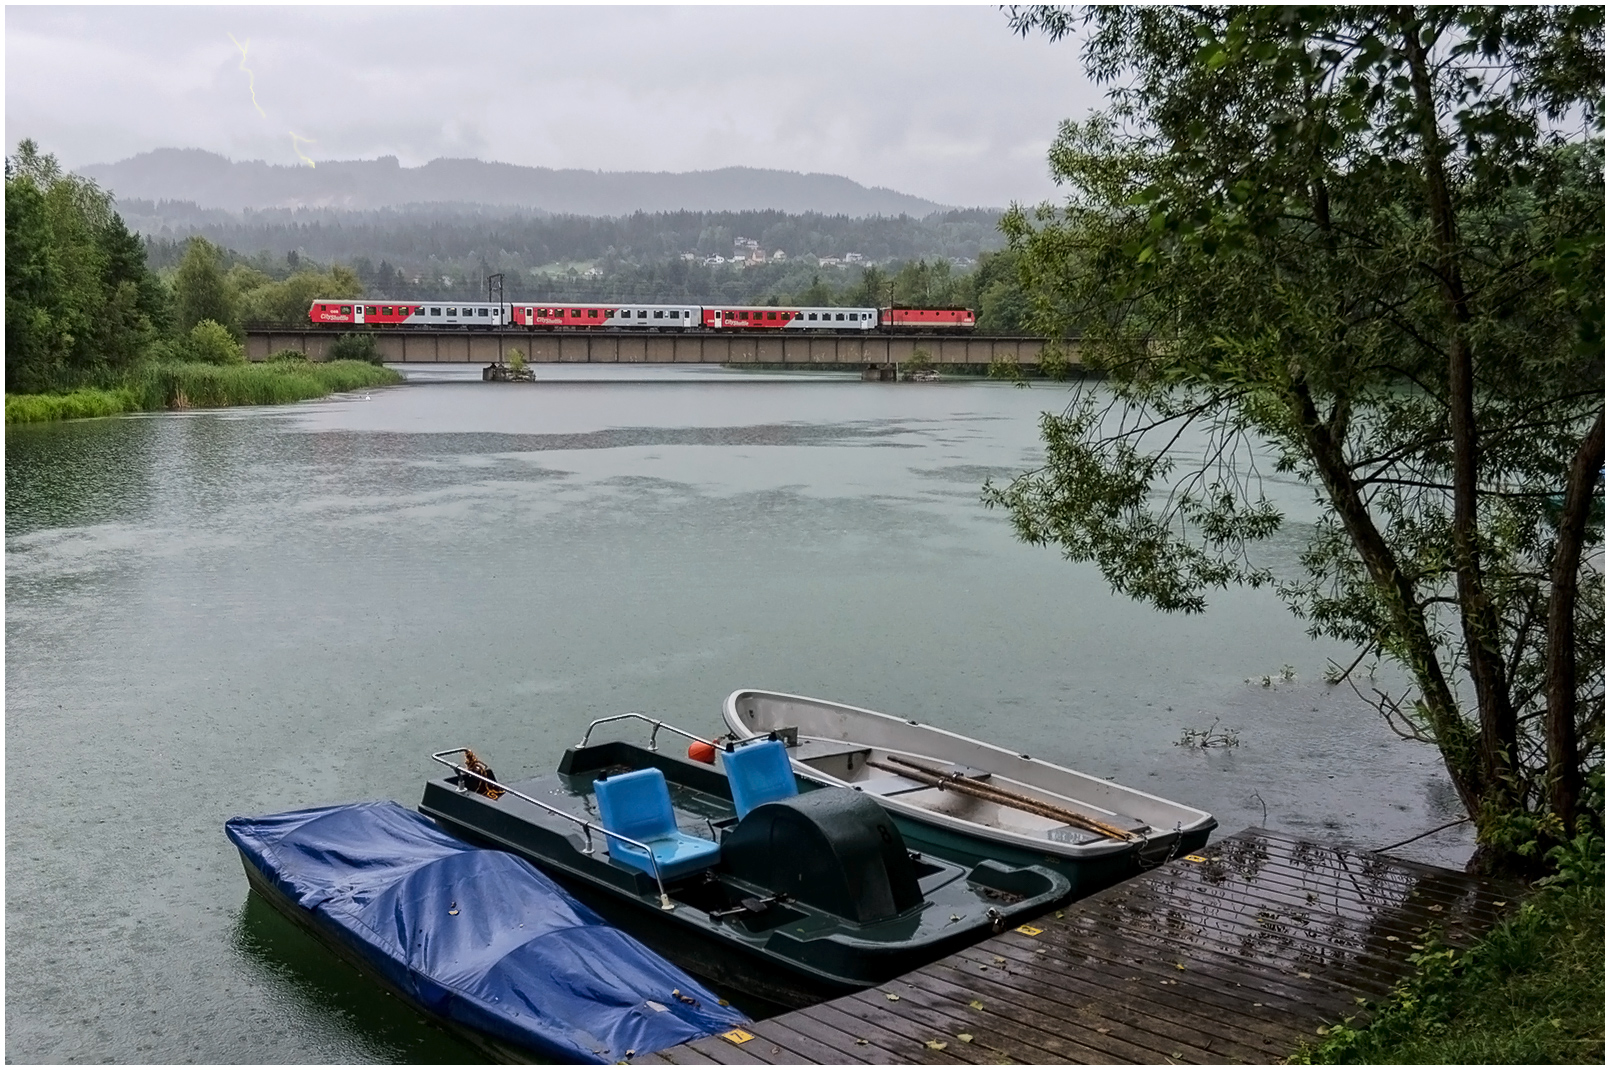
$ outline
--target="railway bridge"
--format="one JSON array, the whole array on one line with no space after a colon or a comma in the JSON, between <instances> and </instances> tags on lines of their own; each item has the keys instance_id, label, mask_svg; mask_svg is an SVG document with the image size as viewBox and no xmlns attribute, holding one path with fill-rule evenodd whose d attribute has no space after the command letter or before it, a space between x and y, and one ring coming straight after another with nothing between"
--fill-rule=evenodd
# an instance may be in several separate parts
<instances>
[{"instance_id":1,"label":"railway bridge","mask_svg":"<svg viewBox=\"0 0 1610 1070\"><path fill-rule=\"evenodd\" d=\"M384 361L391 363L453 363L490 364L507 360L510 350L519 349L528 363L753 364L762 365L835 366L890 369L917 359L919 349L935 367L987 366L1000 360L1028 368L1038 366L1044 339L1014 336L891 334L860 332L810 334L790 331L761 334L714 332L666 333L613 333L570 331L484 331L392 329L372 332ZM326 329L247 329L247 357L257 362L286 349L298 351L315 361L326 360L329 348L342 333ZM1077 345L1068 345L1068 360L1078 366Z\"/></svg>"}]
</instances>

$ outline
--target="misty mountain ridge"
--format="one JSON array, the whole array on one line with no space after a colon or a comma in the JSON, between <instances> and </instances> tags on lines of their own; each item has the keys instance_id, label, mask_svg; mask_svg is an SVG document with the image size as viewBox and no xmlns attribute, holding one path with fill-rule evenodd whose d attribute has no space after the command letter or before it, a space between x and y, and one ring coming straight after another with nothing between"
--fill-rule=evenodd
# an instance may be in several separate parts
<instances>
[{"instance_id":1,"label":"misty mountain ridge","mask_svg":"<svg viewBox=\"0 0 1610 1070\"><path fill-rule=\"evenodd\" d=\"M434 204L451 205L459 209L478 206L584 216L621 216L641 212L770 210L861 217L926 216L949 207L886 188L863 186L843 176L741 167L691 172L614 172L542 168L469 159L438 158L416 168L403 167L394 155L372 160L324 161L313 167L234 160L201 149L157 149L116 163L89 165L76 170L122 199L192 203L199 208L232 212L274 209L368 210Z\"/></svg>"}]
</instances>

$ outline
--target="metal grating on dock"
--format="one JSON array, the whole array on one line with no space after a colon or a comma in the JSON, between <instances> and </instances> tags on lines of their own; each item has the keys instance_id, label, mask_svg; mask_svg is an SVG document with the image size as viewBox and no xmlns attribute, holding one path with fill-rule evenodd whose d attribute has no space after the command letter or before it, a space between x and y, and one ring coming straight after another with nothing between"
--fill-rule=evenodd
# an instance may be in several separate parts
<instances>
[{"instance_id":1,"label":"metal grating on dock","mask_svg":"<svg viewBox=\"0 0 1610 1070\"><path fill-rule=\"evenodd\" d=\"M1212 843L1200 854L1173 862L873 989L746 1026L749 1039L706 1038L633 1060L685 1064L1003 1063L1267 1063L1281 1060L1321 1025L1357 1011L1359 1002L1380 997L1412 969L1408 957L1431 929L1450 945L1466 945L1498 921L1511 904L1513 889L1460 873L1253 828Z\"/></svg>"}]
</instances>

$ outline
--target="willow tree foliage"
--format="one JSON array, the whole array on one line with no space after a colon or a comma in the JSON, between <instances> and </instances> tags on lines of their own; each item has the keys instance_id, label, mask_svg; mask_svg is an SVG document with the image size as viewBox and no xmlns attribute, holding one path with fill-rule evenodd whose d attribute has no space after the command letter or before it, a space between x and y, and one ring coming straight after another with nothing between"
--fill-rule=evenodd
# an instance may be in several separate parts
<instances>
[{"instance_id":1,"label":"willow tree foliage","mask_svg":"<svg viewBox=\"0 0 1610 1070\"><path fill-rule=\"evenodd\" d=\"M1049 157L1067 203L1011 212L1005 224L1042 332L1081 335L1083 361L1107 374L1043 424L1046 466L985 495L1008 511L1020 537L1097 564L1114 588L1168 611L1200 612L1214 587L1272 584L1315 635L1343 639L1405 668L1411 688L1371 699L1399 733L1435 745L1493 863L1513 865L1602 812L1603 732L1604 177L1603 172L1603 9L1467 7L1010 8L1017 31L1082 36L1086 69L1109 89L1105 110L1062 128ZM1256 478L1260 463L1307 482L1324 508L1305 548L1301 578L1275 577L1254 550L1285 523Z\"/></svg>"}]
</instances>

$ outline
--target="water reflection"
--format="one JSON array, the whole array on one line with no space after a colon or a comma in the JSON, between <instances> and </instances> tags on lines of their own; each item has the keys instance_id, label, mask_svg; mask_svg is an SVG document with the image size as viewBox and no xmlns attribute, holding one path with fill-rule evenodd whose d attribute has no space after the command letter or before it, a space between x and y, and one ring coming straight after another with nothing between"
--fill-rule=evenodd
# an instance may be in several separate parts
<instances>
[{"instance_id":1,"label":"water reflection","mask_svg":"<svg viewBox=\"0 0 1610 1070\"><path fill-rule=\"evenodd\" d=\"M376 1063L479 1063L485 1056L439 1029L302 930L254 892L247 893L231 938L236 952L261 981L274 989L277 1000L298 1003L300 1015L315 1015L349 1034L343 1060Z\"/></svg>"}]
</instances>

